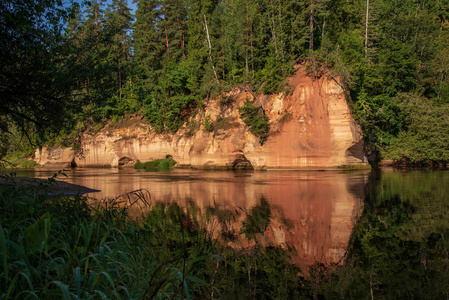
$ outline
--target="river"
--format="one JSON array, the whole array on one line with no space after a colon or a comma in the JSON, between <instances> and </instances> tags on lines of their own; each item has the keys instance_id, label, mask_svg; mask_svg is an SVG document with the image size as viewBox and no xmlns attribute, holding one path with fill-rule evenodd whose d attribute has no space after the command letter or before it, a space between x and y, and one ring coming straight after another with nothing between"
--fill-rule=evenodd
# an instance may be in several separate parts
<instances>
[{"instance_id":1,"label":"river","mask_svg":"<svg viewBox=\"0 0 449 300\"><path fill-rule=\"evenodd\" d=\"M232 247L244 249L259 246L271 246L297 250L292 260L304 270L313 265L342 265L348 256L347 249L351 251L350 257L364 262L362 268L369 268L368 274L382 273L373 284L390 284L396 289L393 278L408 276L408 270L427 272L433 266L449 266L448 244L444 237L449 234L449 171L388 171L384 172L356 171L348 172L326 171L295 172L291 171L247 172L206 171L177 169L169 172L148 172L131 169L74 169L65 171L66 176L60 175L56 179L100 190L87 196L94 198L114 198L136 190L142 190L150 203L175 203L199 219L207 220L215 238L221 239L224 231L235 238L223 241ZM52 176L57 170L43 169L17 170L17 176L45 178ZM147 207L140 206L131 211L135 217L144 217ZM257 220L256 229L248 227L250 218ZM400 271L400 275L391 272L391 265ZM449 279L448 271L438 278ZM412 267L406 265L409 260Z\"/></svg>"},{"instance_id":2,"label":"river","mask_svg":"<svg viewBox=\"0 0 449 300\"><path fill-rule=\"evenodd\" d=\"M270 223L257 238L258 244L269 246L294 247L299 254L293 260L302 267L318 262L325 264L340 262L345 252L354 224L362 212L364 193L364 188L367 184L369 172L288 172L284 171L252 172L205 171L178 169L167 172L148 172L131 169L86 169L65 170L63 175L59 175L56 179L100 190L99 192L86 195L95 198L113 198L137 190L143 190L151 202L173 202L186 209L193 206L199 209L203 215L212 210L216 212L231 211L233 222L225 227L238 235L239 247L247 248L252 246L256 241L247 239L240 233L247 214L264 203L268 204L270 211ZM51 177L58 170L47 169L17 170L17 176L44 178ZM136 217L142 213L139 208L131 211Z\"/></svg>"}]
</instances>

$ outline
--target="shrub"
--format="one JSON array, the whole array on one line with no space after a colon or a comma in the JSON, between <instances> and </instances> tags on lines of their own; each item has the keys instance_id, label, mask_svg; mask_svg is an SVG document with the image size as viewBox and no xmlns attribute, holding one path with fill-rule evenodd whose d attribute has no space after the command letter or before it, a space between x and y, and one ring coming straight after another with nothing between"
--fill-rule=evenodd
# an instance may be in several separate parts
<instances>
[{"instance_id":1,"label":"shrub","mask_svg":"<svg viewBox=\"0 0 449 300\"><path fill-rule=\"evenodd\" d=\"M185 121L190 115L192 110L196 104L195 97L189 95L187 96L175 96L168 98L164 98L159 95L149 95L145 101L147 104L144 114L149 122L157 132L177 132L179 128L183 125Z\"/></svg>"},{"instance_id":2,"label":"shrub","mask_svg":"<svg viewBox=\"0 0 449 300\"><path fill-rule=\"evenodd\" d=\"M39 165L38 163L33 160L24 160L20 162L19 167L22 168L33 168Z\"/></svg>"},{"instance_id":3,"label":"shrub","mask_svg":"<svg viewBox=\"0 0 449 300\"><path fill-rule=\"evenodd\" d=\"M81 196L57 198L41 194L39 195L28 194L26 189L20 189L15 185L0 189L0 279L0 297L18 299L26 298L45 299L77 299L104 298L136 299L171 298L197 298L204 294L210 294L210 284L196 276L201 273L205 261L213 257L204 250L211 249L203 245L208 243L206 237L189 247L188 253L183 239L175 239L167 234L167 239L173 240L173 244L167 244L158 239L157 235L167 231L164 227L156 233L150 232L152 222L167 222L163 214L159 220L154 212L149 214L147 224L143 225L129 218L128 209L136 203L150 205L146 201L147 197L142 191L127 194L125 198L137 196L138 201L129 202L119 198L88 205L89 199ZM179 236L183 237L183 228L179 228ZM196 234L192 232L190 239L194 238Z\"/></svg>"},{"instance_id":4,"label":"shrub","mask_svg":"<svg viewBox=\"0 0 449 300\"><path fill-rule=\"evenodd\" d=\"M206 116L204 120L203 125L206 131L210 132L214 131L214 125L212 124L210 116Z\"/></svg>"},{"instance_id":5,"label":"shrub","mask_svg":"<svg viewBox=\"0 0 449 300\"><path fill-rule=\"evenodd\" d=\"M262 146L268 138L269 134L269 120L267 116L263 112L262 106L255 106L247 99L246 99L243 107L239 107L240 117L249 128L250 132L259 138L259 142Z\"/></svg>"},{"instance_id":6,"label":"shrub","mask_svg":"<svg viewBox=\"0 0 449 300\"><path fill-rule=\"evenodd\" d=\"M242 227L243 227L242 232L246 235L248 239L253 239L257 233L263 234L269 225L270 221L271 214L271 210L269 205L267 201L263 198L260 199L260 205L252 208L245 221L243 222Z\"/></svg>"},{"instance_id":7,"label":"shrub","mask_svg":"<svg viewBox=\"0 0 449 300\"><path fill-rule=\"evenodd\" d=\"M239 124L238 122L234 122L236 121L234 117L219 117L215 125L215 129L219 130L217 129L227 130L235 126L239 126Z\"/></svg>"},{"instance_id":8,"label":"shrub","mask_svg":"<svg viewBox=\"0 0 449 300\"><path fill-rule=\"evenodd\" d=\"M197 129L198 125L196 121L195 120L191 120L187 125L187 129L186 134L188 136L193 136L195 133Z\"/></svg>"},{"instance_id":9,"label":"shrub","mask_svg":"<svg viewBox=\"0 0 449 300\"><path fill-rule=\"evenodd\" d=\"M170 157L168 157L164 159L160 159L142 163L140 161L136 163L135 162L134 168L136 169L157 170L168 170L172 168L177 162Z\"/></svg>"},{"instance_id":10,"label":"shrub","mask_svg":"<svg viewBox=\"0 0 449 300\"><path fill-rule=\"evenodd\" d=\"M446 164L449 160L449 121L447 117L449 113L449 105L435 105L428 99L412 93L400 94L395 100L400 108L405 114L404 120L405 124L396 137L393 137L382 153L385 158L401 161L407 164L430 165Z\"/></svg>"},{"instance_id":11,"label":"shrub","mask_svg":"<svg viewBox=\"0 0 449 300\"><path fill-rule=\"evenodd\" d=\"M5 157L3 161L4 163L4 167L10 167L29 168L33 168L39 165L38 163L33 160L28 159L23 157L22 158L11 156L7 156L9 157Z\"/></svg>"}]
</instances>

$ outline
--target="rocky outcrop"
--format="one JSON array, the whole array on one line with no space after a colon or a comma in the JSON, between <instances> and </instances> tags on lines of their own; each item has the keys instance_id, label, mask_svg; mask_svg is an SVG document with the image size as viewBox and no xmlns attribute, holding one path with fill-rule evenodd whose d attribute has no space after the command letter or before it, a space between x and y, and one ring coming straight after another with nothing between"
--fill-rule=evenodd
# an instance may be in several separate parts
<instances>
[{"instance_id":1,"label":"rocky outcrop","mask_svg":"<svg viewBox=\"0 0 449 300\"><path fill-rule=\"evenodd\" d=\"M41 165L49 166L68 167L76 167L76 163L75 161L76 157L75 152L72 148L64 148L59 146L55 147L50 147L46 146L41 149L36 149L35 154L35 160Z\"/></svg>"},{"instance_id":2,"label":"rocky outcrop","mask_svg":"<svg viewBox=\"0 0 449 300\"><path fill-rule=\"evenodd\" d=\"M85 131L81 137L80 149L50 149L46 148L36 151L36 160L42 165L60 163L83 167L115 167L138 160L143 161L158 159L171 155L180 165L201 168L220 168L245 167L257 169L282 168L326 169L346 165L367 165L367 160L363 151L363 144L359 126L355 123L341 87L336 81L325 76L319 79L313 79L307 76L301 67L289 80L293 92L273 95L254 95L243 88L236 87L219 99L208 100L204 108L192 118L175 134L157 134L140 117L132 116L131 125L118 127L107 125L98 132ZM248 128L239 117L238 107L242 106L246 98L258 105L262 105L265 114L269 117L271 129L269 139L261 146L258 138L249 132ZM207 131L204 127L206 116L214 126L213 131Z\"/></svg>"}]
</instances>

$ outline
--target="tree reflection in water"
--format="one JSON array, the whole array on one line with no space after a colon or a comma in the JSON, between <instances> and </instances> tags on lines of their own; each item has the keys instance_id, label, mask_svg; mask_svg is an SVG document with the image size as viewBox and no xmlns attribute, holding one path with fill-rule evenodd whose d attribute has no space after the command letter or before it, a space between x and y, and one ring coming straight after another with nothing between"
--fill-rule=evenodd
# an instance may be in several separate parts
<instances>
[{"instance_id":1,"label":"tree reflection in water","mask_svg":"<svg viewBox=\"0 0 449 300\"><path fill-rule=\"evenodd\" d=\"M268 244L263 236L268 233L269 225L273 218L275 208L262 198L257 206L250 209L247 215L242 218L242 210L238 208L228 211L211 207L201 222L192 213L187 218L183 211L196 212L198 217L199 210L193 208L181 209L176 204L162 205L152 211L147 220L155 220L159 210L165 210L172 217L175 210L184 217L176 217L180 220L179 230L190 233L206 229L205 234L219 242L214 243L214 251L224 259L206 267L209 277L216 285L224 288L223 294L228 298L240 296L259 298L278 298L295 297L363 299L369 298L380 299L398 298L403 299L427 299L446 298L449 291L449 242L447 238L449 230L448 172L395 172L371 173L371 182L367 186L367 195L363 214L353 231L345 263L341 265L336 263L328 265L318 262L311 266L305 277L301 276L305 272L291 263L296 250L288 245L278 246ZM165 225L154 230L157 232L171 228ZM181 234L173 232L173 237L181 238ZM204 225L203 221L207 221L209 225Z\"/></svg>"}]
</instances>

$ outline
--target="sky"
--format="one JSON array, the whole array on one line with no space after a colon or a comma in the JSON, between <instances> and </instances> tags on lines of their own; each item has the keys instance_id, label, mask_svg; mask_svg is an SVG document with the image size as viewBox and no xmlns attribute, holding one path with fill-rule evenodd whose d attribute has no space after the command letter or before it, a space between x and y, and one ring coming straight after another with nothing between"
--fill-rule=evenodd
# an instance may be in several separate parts
<instances>
[{"instance_id":1,"label":"sky","mask_svg":"<svg viewBox=\"0 0 449 300\"><path fill-rule=\"evenodd\" d=\"M137 8L137 3L132 3L135 1L131 0L127 0L128 6L133 14L134 15ZM63 1L63 6L70 6L73 2L80 3L80 4L87 1L84 0L67 0ZM108 4L112 3L112 0L107 0L106 3L107 4Z\"/></svg>"},{"instance_id":2,"label":"sky","mask_svg":"<svg viewBox=\"0 0 449 300\"><path fill-rule=\"evenodd\" d=\"M131 10L131 11L134 15L137 8L137 3L133 3L133 0L128 0L127 3L128 1L128 6Z\"/></svg>"}]
</instances>

